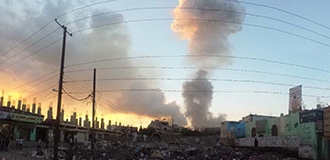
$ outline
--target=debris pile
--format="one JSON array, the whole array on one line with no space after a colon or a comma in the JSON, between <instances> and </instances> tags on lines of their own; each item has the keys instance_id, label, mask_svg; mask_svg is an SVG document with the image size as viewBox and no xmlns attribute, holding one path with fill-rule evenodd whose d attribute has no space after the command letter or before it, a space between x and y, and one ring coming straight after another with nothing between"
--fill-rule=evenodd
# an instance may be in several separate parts
<instances>
[{"instance_id":1,"label":"debris pile","mask_svg":"<svg viewBox=\"0 0 330 160\"><path fill-rule=\"evenodd\" d=\"M284 155L274 152L262 152L257 149L245 148L236 148L220 144L221 143L215 143L211 145L202 141L196 141L189 139L182 139L175 142L168 143L160 142L135 142L124 140L126 141L100 141L95 144L93 160L120 160L124 159L137 160L198 160L202 159L205 160L245 160L259 160L257 159L270 160L283 159L292 160L297 159L292 156ZM77 143L73 146L67 146L59 148L59 158L64 159L83 160L92 158L91 143ZM46 159L50 158L49 153L45 156L39 156L34 153L30 156L34 159Z\"/></svg>"}]
</instances>

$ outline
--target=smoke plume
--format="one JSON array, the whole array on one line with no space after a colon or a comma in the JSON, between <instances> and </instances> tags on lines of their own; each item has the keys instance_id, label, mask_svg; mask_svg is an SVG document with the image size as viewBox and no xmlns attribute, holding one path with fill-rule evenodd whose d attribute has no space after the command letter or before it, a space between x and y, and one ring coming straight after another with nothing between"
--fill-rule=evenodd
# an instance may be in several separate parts
<instances>
[{"instance_id":1,"label":"smoke plume","mask_svg":"<svg viewBox=\"0 0 330 160\"><path fill-rule=\"evenodd\" d=\"M174 102L167 103L165 102L166 100L163 92L159 89L154 89L153 91L147 92L142 92L142 94L139 92L127 92L121 95L119 99L117 100L117 104L121 107L118 107L118 111L123 112L128 112L135 113L139 115L149 116L156 117L170 117L174 118L175 122L175 124L178 124L183 126L187 125L187 121L183 114L180 111L180 107ZM136 82L131 84L130 89L133 90L137 90L143 88L150 88L146 83L140 82Z\"/></svg>"},{"instance_id":2,"label":"smoke plume","mask_svg":"<svg viewBox=\"0 0 330 160\"><path fill-rule=\"evenodd\" d=\"M185 115L188 117L191 122L193 128L198 129L204 128L207 127L211 127L220 126L220 122L226 119L224 115L219 115L218 117L214 117L212 113L209 110L210 106L211 106L213 91L213 86L210 81L207 80L207 71L203 70L200 70L196 73L196 77L192 80L190 81L186 81L183 85L183 90L182 96L184 97L184 101L186 105L186 111Z\"/></svg>"},{"instance_id":3,"label":"smoke plume","mask_svg":"<svg viewBox=\"0 0 330 160\"><path fill-rule=\"evenodd\" d=\"M234 0L179 0L179 4L173 12L174 20L171 26L172 30L178 33L181 38L189 41L189 54L204 56L202 57L193 58L194 62L198 64L204 64L219 65L219 59L217 60L211 59L206 56L209 55L219 55L228 56L230 53L228 40L228 36L241 30L241 24L244 20L245 16L244 15L245 11L244 7L240 5L238 1ZM220 64L227 63L229 59L221 58L222 60ZM205 61L201 61L202 58Z\"/></svg>"},{"instance_id":4,"label":"smoke plume","mask_svg":"<svg viewBox=\"0 0 330 160\"><path fill-rule=\"evenodd\" d=\"M17 58L8 60L9 57L19 57L14 55L27 47L30 47L21 53L20 57L26 56L29 57L12 66L7 68L0 72L0 76L5 78L0 85L0 89L11 89L22 84L25 84L21 90L15 91L27 97L37 97L37 102L41 97L44 105L52 101L56 102L56 98L50 98L57 93L52 93L51 86L56 89L58 82L57 71L50 75L56 77L48 80L35 80L41 84L37 84L25 83L41 76L46 75L59 68L60 57L61 53L61 43L56 43L36 54L39 49L46 46L53 41L62 37L62 30L60 29L51 34L45 39L34 45L32 44L55 29L60 28L53 20L56 17L71 10L95 2L90 0L82 2L80 1L54 0L44 1L0 1L0 12L3 17L0 24L0 69L2 69L8 64L14 63ZM70 13L58 18L59 22L66 24L69 32L73 32L86 29L85 31L73 33L73 37L67 36L67 42L65 68L64 88L67 92L71 92L73 97L82 98L90 93L92 86L92 81L82 82L68 82L72 80L87 80L92 78L92 68L129 67L133 69L127 70L97 70L97 79L101 79L143 77L148 74L147 70L142 73L129 61L111 61L100 63L93 63L69 67L70 65L109 59L122 58L127 57L129 53L131 41L130 36L125 25L120 23L124 21L124 15L112 12L111 5L105 5L91 6L87 9L80 10ZM97 116L101 114L101 108L104 114L113 113L129 113L153 118L170 117L174 117L175 123L186 126L187 122L178 105L174 102L167 102L162 91L158 89L152 83L125 81L97 81L97 103L99 107L96 112ZM91 107L73 100L65 94L63 94L63 103L65 106L66 113L70 113L75 107L79 107L79 112L83 114L87 111L91 114ZM6 51L14 46L37 30L49 21L53 21L48 26L36 34L30 39L23 43L13 51L3 55ZM155 89L155 92L101 92L104 90L128 90L137 88L142 89ZM88 70L85 72L70 72L70 70ZM43 107L43 114L48 109L45 105ZM83 94L75 94L72 92L87 92ZM89 16L81 21L71 22ZM94 16L105 12L110 14L100 14L103 16ZM14 86L11 88L6 86Z\"/></svg>"},{"instance_id":5,"label":"smoke plume","mask_svg":"<svg viewBox=\"0 0 330 160\"><path fill-rule=\"evenodd\" d=\"M244 14L245 10L243 6L241 6L237 0L179 0L179 4L173 12L174 18L171 26L172 30L178 33L181 39L188 40L189 42L189 54L198 56L189 58L195 65L202 66L221 66L229 63L229 59L224 57L230 55L228 36L241 30L241 25L245 18ZM185 114L189 119L193 128L200 129L203 127L219 127L221 121L225 120L225 115L221 114L216 117L208 110L212 105L213 85L207 78L208 72L204 70L199 70L192 81L188 81L183 84L183 91L182 95L186 106L186 112ZM209 55L219 55L220 58L215 59L208 56Z\"/></svg>"}]
</instances>

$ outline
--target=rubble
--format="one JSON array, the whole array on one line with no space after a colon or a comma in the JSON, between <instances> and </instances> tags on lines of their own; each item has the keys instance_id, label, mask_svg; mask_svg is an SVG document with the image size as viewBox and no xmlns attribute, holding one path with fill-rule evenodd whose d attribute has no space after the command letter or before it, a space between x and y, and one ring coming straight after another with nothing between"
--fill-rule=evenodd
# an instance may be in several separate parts
<instances>
[{"instance_id":1,"label":"rubble","mask_svg":"<svg viewBox=\"0 0 330 160\"><path fill-rule=\"evenodd\" d=\"M212 144L204 142L201 140L198 142L188 138L184 138L171 143L159 142L135 142L127 140L115 141L101 141L97 142L96 141L93 160L120 160L124 159L137 160L201 160L199 159L208 160L256 160L260 159L267 160L273 160L282 159L293 160L298 159L292 156L284 155L274 152L264 152L260 151L256 148L236 148L224 145L216 142ZM59 155L60 159L88 160L92 158L91 148L91 144L87 142L88 143L76 143L71 149L69 145L59 147ZM35 151L29 156L33 159L50 159L51 157L50 153L45 152L43 156L37 156Z\"/></svg>"}]
</instances>

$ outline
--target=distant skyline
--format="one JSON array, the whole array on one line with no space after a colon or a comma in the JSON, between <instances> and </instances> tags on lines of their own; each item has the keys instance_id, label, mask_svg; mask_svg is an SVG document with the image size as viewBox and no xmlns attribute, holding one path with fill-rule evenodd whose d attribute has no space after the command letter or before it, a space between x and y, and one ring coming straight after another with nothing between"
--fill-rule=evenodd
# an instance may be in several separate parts
<instances>
[{"instance_id":1,"label":"distant skyline","mask_svg":"<svg viewBox=\"0 0 330 160\"><path fill-rule=\"evenodd\" d=\"M249 114L254 114L278 116L282 113L288 113L289 105L289 89L302 84L303 104L306 109L316 108L317 99L324 104L330 103L330 21L327 17L330 13L328 9L330 2L325 0L316 2L306 0L296 1L234 1L227 0L191 1L181 0L180 16L173 11L180 3L176 0L143 0L139 1L129 0L105 1L29 1L22 1L0 1L0 12L3 18L0 22L0 67L0 91L5 90L5 103L9 95L15 102L22 97L32 104L34 96L38 104L42 103L44 116L51 102L54 109L57 105L57 93L52 90L58 88L59 58L61 52L62 32L55 19L68 27L68 31L73 33L73 37L67 37L64 88L67 93L63 95L63 104L68 116L75 111L82 117L87 113L91 115L91 100L78 102L71 98L83 99L92 92L92 69L97 68L97 117L135 126L147 126L152 119L169 119L174 116L175 123L192 126L193 116L217 120L238 120ZM196 89L198 85L203 85L209 90L204 95L186 90ZM191 58L188 54L197 55L201 53L210 54L214 56ZM238 18L232 23L222 21L225 16ZM202 79L196 75L199 69L206 70L206 74L199 72ZM193 111L186 104L198 106ZM186 32L188 27L198 32ZM192 42L198 45L192 50ZM203 125L199 120L195 127ZM228 29L228 34L220 31ZM206 123L211 125L211 121L205 120ZM190 21L191 17L198 20ZM180 25L176 29L175 24Z\"/></svg>"}]
</instances>

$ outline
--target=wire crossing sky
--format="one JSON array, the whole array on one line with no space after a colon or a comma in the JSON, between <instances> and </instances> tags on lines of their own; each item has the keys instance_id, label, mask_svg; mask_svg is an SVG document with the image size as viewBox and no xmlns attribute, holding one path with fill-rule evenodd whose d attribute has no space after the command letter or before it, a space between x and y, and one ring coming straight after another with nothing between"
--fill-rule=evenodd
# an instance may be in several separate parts
<instances>
[{"instance_id":1,"label":"wire crossing sky","mask_svg":"<svg viewBox=\"0 0 330 160\"><path fill-rule=\"evenodd\" d=\"M42 1L41 0L0 1L0 12L3 16L0 26L0 71L1 79L0 87L5 98L13 100L24 99L31 104L34 98L43 105L43 113L46 113L48 107L56 104L56 93L52 90L58 86L58 67L60 60L62 33L54 19L68 26L68 31L73 32L73 37L68 37L64 81L64 108L67 114L76 111L81 116L92 113L89 99L92 88L92 68L98 69L97 115L107 119L137 126L141 123L145 126L153 119L174 117L177 124L198 128L202 126L217 126L221 120L238 120L242 117L251 113L277 116L288 111L289 88L299 85L303 86L303 102L306 109L316 108L316 104L329 104L330 54L330 20L325 16L330 14L328 1L313 2L304 0L298 2L278 1L263 2L254 0L250 1L226 0L207 0L203 1L191 0L126 0L72 1L58 0ZM195 118L200 116L200 121Z\"/></svg>"}]
</instances>

